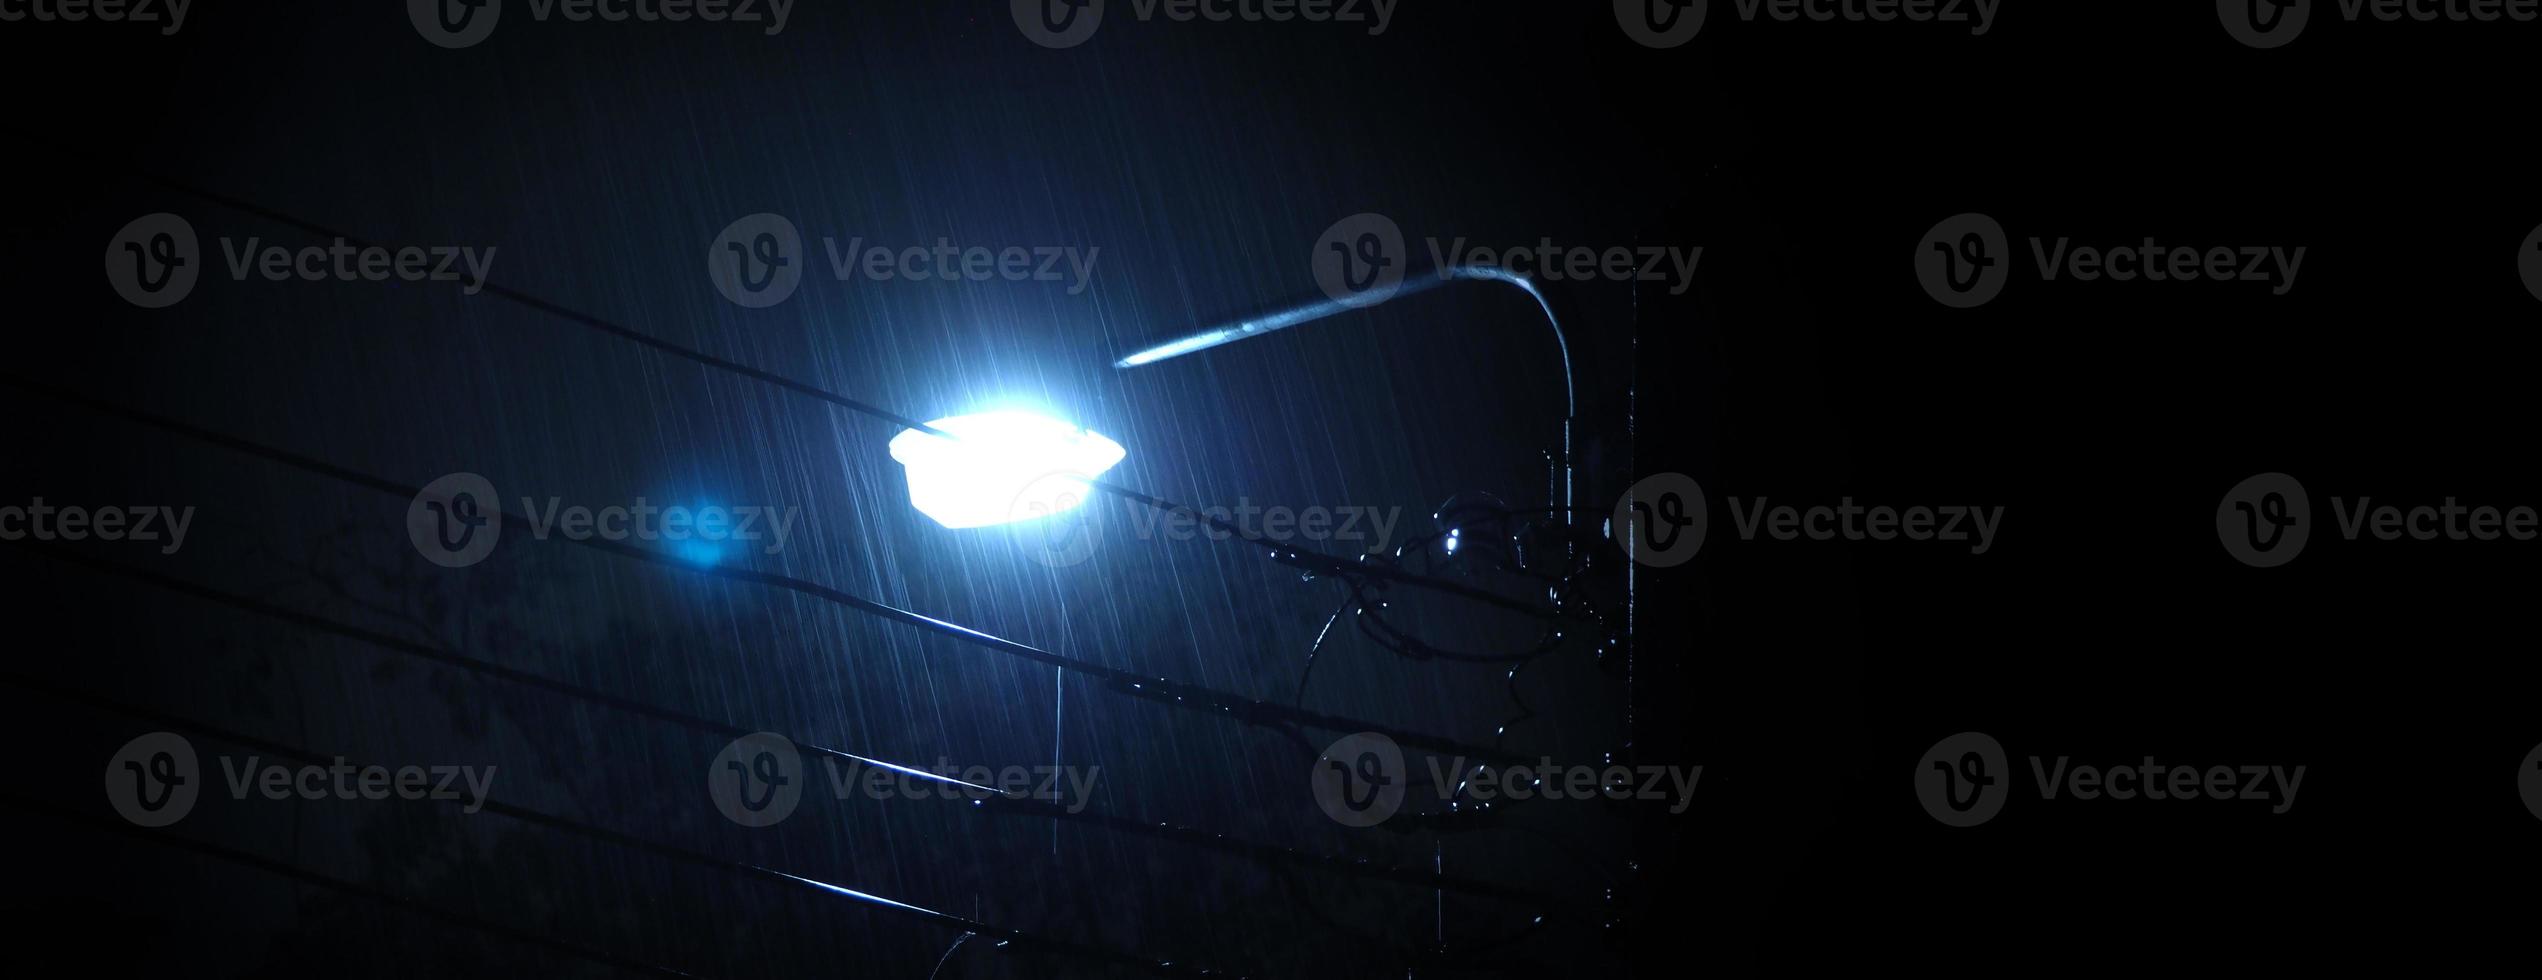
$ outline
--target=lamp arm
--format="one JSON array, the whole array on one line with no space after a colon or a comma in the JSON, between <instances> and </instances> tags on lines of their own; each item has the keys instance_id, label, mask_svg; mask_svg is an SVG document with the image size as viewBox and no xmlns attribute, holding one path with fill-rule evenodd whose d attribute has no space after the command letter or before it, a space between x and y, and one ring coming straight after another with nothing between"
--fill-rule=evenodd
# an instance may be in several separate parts
<instances>
[{"instance_id":1,"label":"lamp arm","mask_svg":"<svg viewBox=\"0 0 2542 980\"><path fill-rule=\"evenodd\" d=\"M1465 265L1408 274L1398 286L1341 299L1321 295L1150 346L1117 360L1113 366L1123 370L1152 364L1380 304L1458 282L1495 282L1510 285L1530 295L1543 313L1561 358L1565 391L1561 459L1563 482L1560 494L1566 523L1576 522L1576 480L1573 435L1577 417L1576 380L1569 345L1556 299L1531 277L1495 266Z\"/></svg>"}]
</instances>

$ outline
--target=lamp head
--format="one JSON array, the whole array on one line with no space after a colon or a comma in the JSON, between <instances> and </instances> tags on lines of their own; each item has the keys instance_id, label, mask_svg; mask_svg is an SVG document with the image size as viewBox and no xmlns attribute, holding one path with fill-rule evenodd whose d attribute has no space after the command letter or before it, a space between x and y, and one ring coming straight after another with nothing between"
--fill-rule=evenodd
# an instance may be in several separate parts
<instances>
[{"instance_id":1,"label":"lamp head","mask_svg":"<svg viewBox=\"0 0 2542 980\"><path fill-rule=\"evenodd\" d=\"M969 528L1013 523L1051 516L1080 506L1092 491L1088 483L1125 459L1126 451L1118 442L1063 421L1027 412L1009 410L939 418L926 424L944 435L915 429L904 430L889 442L890 455L905 467L912 506L946 528Z\"/></svg>"}]
</instances>

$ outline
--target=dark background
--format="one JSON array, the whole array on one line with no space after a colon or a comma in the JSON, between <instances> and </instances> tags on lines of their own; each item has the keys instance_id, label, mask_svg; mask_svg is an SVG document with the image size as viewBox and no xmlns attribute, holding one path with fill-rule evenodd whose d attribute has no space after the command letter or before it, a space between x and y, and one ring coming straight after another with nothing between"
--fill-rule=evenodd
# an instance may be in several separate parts
<instances>
[{"instance_id":1,"label":"dark background","mask_svg":"<svg viewBox=\"0 0 2542 980\"><path fill-rule=\"evenodd\" d=\"M1108 364L1138 343L1311 289L1309 248L1342 215L1383 211L1415 239L1705 246L1697 288L1581 291L1600 507L1632 476L1682 471L1708 489L1713 533L1694 564L1644 572L1632 686L1573 649L1531 674L1541 714L1511 732L1521 751L1707 766L1690 812L1545 810L1444 838L1443 867L1585 902L1534 933L1510 905L1449 901L1441 929L1430 892L1317 872L1292 881L1235 858L1031 818L811 800L781 829L749 833L716 817L696 783L719 744L152 589L18 546L0 548L19 625L9 719L28 760L12 793L11 938L29 957L102 924L93 969L241 974L609 973L573 958L158 845L126 832L96 791L98 763L152 724L63 698L68 689L355 759L499 764L497 798L983 920L1251 975L1806 971L1895 962L2315 965L2487 949L2512 932L2533 830L2510 775L2540 734L2528 719L2529 543L2343 542L2328 532L2328 497L2531 506L2531 304L2512 257L2542 212L2530 175L2527 57L2542 25L2344 24L2326 9L2285 49L2236 44L2208 5L2006 4L1996 26L1742 23L1721 3L1693 45L1659 52L1629 42L1603 4L1404 4L1381 37L1342 25L1136 23L1117 10L1088 45L1057 52L1027 43L998 2L800 6L777 38L735 25L505 23L475 49L427 45L394 3L199 8L174 39L133 24L5 24L19 170L8 265L20 350L6 373L409 483L468 469L510 494L796 504L806 538L781 556L730 557L1138 672L1281 700L1337 594L1230 544L1132 542L1113 509L1094 562L1052 571L992 535L952 536L909 511L880 424L628 346L519 305L436 287L207 281L170 311L125 306L98 273L104 241L140 213L183 213L203 236L309 244L306 232L171 188L166 177L377 242L497 245L494 282L644 332L930 418L1006 398L1038 402L1131 446L1122 481L1191 502L1401 506L1412 524L1453 492L1532 493L1558 393L1538 326L1514 294L1446 292L1135 373ZM78 549L539 673L886 758L1034 764L1051 752L1053 673L767 590L521 541L463 573L422 564L401 536L404 501L104 417L18 383L0 389L15 420L6 497L195 504L203 515L179 555ZM714 975L926 975L958 933L490 818L392 806L219 800L172 830L634 959ZM1069 680L1060 754L1102 768L1104 811L1389 865L1432 858L1428 830L1342 831L1316 812L1285 739ZM789 214L809 238L1101 247L1094 285L807 282L785 305L744 311L714 294L698 257L727 221L758 210ZM2025 271L1983 309L1945 310L1916 285L1909 253L1935 221L1972 210L2025 239L2310 248L2289 296L2246 283L2042 283ZM1968 729L1995 735L2016 759L2308 767L2293 810L2215 801L2040 801L2026 787L1985 827L1943 828L1918 807L1907 776L1934 741ZM1347 642L1318 661L1312 706L1476 741L1509 716L1494 669L1396 660ZM1824 502L2004 506L1998 546L1739 542L1724 497ZM2218 546L2212 515L2228 487L2271 469L2301 477L2324 526L2290 566L2247 569ZM971 947L944 975L1106 975L1113 967ZM1508 625L1415 605L1431 629L1492 637Z\"/></svg>"}]
</instances>

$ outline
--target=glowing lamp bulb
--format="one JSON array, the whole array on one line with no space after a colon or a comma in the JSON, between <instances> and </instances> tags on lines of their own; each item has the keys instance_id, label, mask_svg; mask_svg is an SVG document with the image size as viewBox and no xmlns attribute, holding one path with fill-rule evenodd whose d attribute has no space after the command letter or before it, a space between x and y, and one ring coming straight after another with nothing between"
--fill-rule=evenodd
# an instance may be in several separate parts
<instances>
[{"instance_id":1,"label":"glowing lamp bulb","mask_svg":"<svg viewBox=\"0 0 2542 980\"><path fill-rule=\"evenodd\" d=\"M958 529L1006 524L1052 516L1080 506L1091 492L1088 483L1123 460L1127 451L1115 441L1063 421L1021 411L998 411L936 419L926 424L946 435L906 429L888 443L891 456L905 467L912 506L944 527Z\"/></svg>"}]
</instances>

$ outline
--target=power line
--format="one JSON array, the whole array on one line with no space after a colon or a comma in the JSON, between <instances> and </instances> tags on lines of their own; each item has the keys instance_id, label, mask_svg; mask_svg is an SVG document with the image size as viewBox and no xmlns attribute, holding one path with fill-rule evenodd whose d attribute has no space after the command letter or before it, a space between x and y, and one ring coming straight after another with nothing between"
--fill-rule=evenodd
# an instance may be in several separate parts
<instances>
[{"instance_id":1,"label":"power line","mask_svg":"<svg viewBox=\"0 0 2542 980\"><path fill-rule=\"evenodd\" d=\"M1304 711L1302 705L1284 706L1078 660L810 582L762 572L672 562L668 556L612 541L571 539L580 544L628 557L783 589L944 634L1006 654L1104 678L1133 696L1225 714L1245 722L1275 728L1302 742L1298 727L1377 732L1406 745L1507 764L1514 758L1500 748L1510 725L1533 714L1516 692L1517 674L1562 635L1559 626L1548 626L1546 643L1516 657L1507 679L1521 715L1497 729L1490 749ZM1370 556L1346 559L1265 539L1228 521L1161 497L1101 481L1087 481L1094 488L1157 510L1197 518L1249 545L1264 549L1274 561L1343 581L1362 610L1369 606L1362 590L1371 581L1401 583L1557 623L1561 614L1467 585L1414 574ZM481 290L614 338L912 429L951 439L951 435L903 414L774 373L679 345L504 286L476 282ZM402 496L414 497L414 490L355 471L138 412L89 401L93 409L203 437L245 451ZM360 239L308 221L164 177L153 178L177 191L315 234L361 245ZM1384 624L1362 621L1359 627L1400 656L1417 647L1422 654L1489 662L1505 658L1461 657L1397 636L1392 643L1373 628ZM503 515L507 524L526 525L524 516ZM1571 467L1566 421L1565 468Z\"/></svg>"},{"instance_id":2,"label":"power line","mask_svg":"<svg viewBox=\"0 0 2542 980\"><path fill-rule=\"evenodd\" d=\"M490 799L446 800L535 825L689 864L849 899L885 914L973 933L1034 949L1172 976L1216 976L1216 972L1089 944L1041 936L903 902L824 881L720 857ZM0 671L0 683L149 723L308 764L366 766L341 755L323 755L259 737L225 730L202 722L113 700L12 671Z\"/></svg>"},{"instance_id":3,"label":"power line","mask_svg":"<svg viewBox=\"0 0 2542 980\"><path fill-rule=\"evenodd\" d=\"M497 283L469 282L482 291L621 339L713 368L781 388L875 418L941 436L950 435L927 424L874 405L770 372L672 343L542 299ZM366 240L236 198L158 175L143 175L150 180L184 194L326 238L340 239L350 245L365 248L377 247Z\"/></svg>"},{"instance_id":4,"label":"power line","mask_svg":"<svg viewBox=\"0 0 2542 980\"><path fill-rule=\"evenodd\" d=\"M16 546L56 560L371 646L386 652L437 663L721 737L741 737L761 730L684 713L457 653L161 573L97 559L60 546L13 542ZM1234 838L1199 828L1134 820L1087 811L1072 812L1057 803L1001 793L991 788L787 737L803 752L864 763L992 793L972 809L994 814L1009 813L1082 823L1130 835L1213 850L1263 863L1315 867L1348 875L1518 902L1546 910L1565 906L1560 900L1514 888L1402 867L1384 866Z\"/></svg>"},{"instance_id":5,"label":"power line","mask_svg":"<svg viewBox=\"0 0 2542 980\"><path fill-rule=\"evenodd\" d=\"M1497 748L1468 745L1455 740L1249 698L1203 686L1154 677L1078 659L865 598L821 584L784 575L721 565L702 565L670 554L594 537L563 539L570 544L696 574L772 587L930 631L1007 655L1099 678L1121 692L1161 704L1227 717L1258 726L1383 734L1399 743L1440 753L1515 765L1530 761ZM413 500L423 489L168 417L123 406L11 373L0 372L0 383L114 418L177 434L404 499ZM534 526L527 516L496 512L508 525L528 529Z\"/></svg>"},{"instance_id":6,"label":"power line","mask_svg":"<svg viewBox=\"0 0 2542 980\"><path fill-rule=\"evenodd\" d=\"M0 794L0 803L56 819L200 854L323 888L372 900L437 920L496 935L504 939L559 952L632 973L675 978L697 978L697 974L621 957L615 954L448 910L417 899L323 874L263 856L183 836L152 831L123 821L104 819L11 794Z\"/></svg>"},{"instance_id":7,"label":"power line","mask_svg":"<svg viewBox=\"0 0 2542 980\"><path fill-rule=\"evenodd\" d=\"M1546 613L1535 606L1459 583L1410 573L1371 562L1349 560L1315 550L1269 540L1231 522L1165 498L1100 480L1088 480L1089 487L1186 519L1196 519L1247 544L1266 550L1275 561L1320 574L1378 579L1428 590L1541 618ZM883 421L950 439L958 438L907 415L801 381L687 347L561 305L504 285L470 282L486 293L658 352L769 385ZM376 247L365 239L250 202L160 175L144 174L146 178L178 192L316 235L361 247Z\"/></svg>"}]
</instances>

